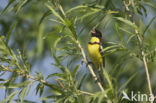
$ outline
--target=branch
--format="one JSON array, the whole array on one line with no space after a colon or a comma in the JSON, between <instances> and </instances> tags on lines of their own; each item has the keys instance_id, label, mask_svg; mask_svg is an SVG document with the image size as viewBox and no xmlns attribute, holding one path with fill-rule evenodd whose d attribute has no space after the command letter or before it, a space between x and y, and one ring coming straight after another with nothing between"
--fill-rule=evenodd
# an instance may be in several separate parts
<instances>
[{"instance_id":1,"label":"branch","mask_svg":"<svg viewBox=\"0 0 156 103\"><path fill-rule=\"evenodd\" d=\"M49 83L44 80L33 76L26 73L22 73L22 72L16 70L12 70L7 67L1 65L0 67L1 67L0 71L6 71L14 73L17 73L18 76L27 77L25 78L31 79L35 81L37 81L46 85L47 86L51 87L55 89L57 89L55 86L55 85Z\"/></svg>"},{"instance_id":2,"label":"branch","mask_svg":"<svg viewBox=\"0 0 156 103\"><path fill-rule=\"evenodd\" d=\"M82 91L78 91L81 93L86 95L93 96L94 94L88 92Z\"/></svg>"},{"instance_id":3,"label":"branch","mask_svg":"<svg viewBox=\"0 0 156 103\"><path fill-rule=\"evenodd\" d=\"M142 57L142 59L144 66L146 74L147 84L148 82L148 88L151 95L153 95L151 84L150 78L149 74L148 67L146 59L146 55L142 48L143 43L142 40L139 35L137 30L135 30L135 32L137 36L139 42L140 50ZM153 101L150 102L153 103Z\"/></svg>"},{"instance_id":4,"label":"branch","mask_svg":"<svg viewBox=\"0 0 156 103\"><path fill-rule=\"evenodd\" d=\"M142 59L144 66L146 74L147 84L148 82L148 88L151 95L153 95L152 90L150 78L149 74L148 67L146 59L146 55L142 47L143 47L143 42L141 38L137 29L135 29L135 33L137 37L140 49L141 55L142 55ZM130 2L129 4L126 4L125 0L123 0L123 2L127 12L131 11L129 9ZM150 103L153 103L153 101L150 101ZM130 14L129 17L131 17Z\"/></svg>"}]
</instances>

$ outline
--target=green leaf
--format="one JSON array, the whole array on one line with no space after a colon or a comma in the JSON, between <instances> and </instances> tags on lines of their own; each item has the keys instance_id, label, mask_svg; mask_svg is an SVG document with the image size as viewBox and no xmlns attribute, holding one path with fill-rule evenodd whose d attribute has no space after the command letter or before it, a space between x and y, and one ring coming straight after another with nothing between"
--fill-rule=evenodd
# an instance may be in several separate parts
<instances>
[{"instance_id":1,"label":"green leaf","mask_svg":"<svg viewBox=\"0 0 156 103\"><path fill-rule=\"evenodd\" d=\"M122 47L119 45L114 45L106 47L101 51L104 52L105 52L109 50L113 50L111 49Z\"/></svg>"},{"instance_id":2,"label":"green leaf","mask_svg":"<svg viewBox=\"0 0 156 103\"><path fill-rule=\"evenodd\" d=\"M56 63L56 64L62 72L65 72L64 68L61 64L59 59L56 57L54 53L52 53L52 55Z\"/></svg>"},{"instance_id":3,"label":"green leaf","mask_svg":"<svg viewBox=\"0 0 156 103\"><path fill-rule=\"evenodd\" d=\"M71 20L67 19L65 21L65 25L68 27L72 34L72 38L73 36L76 41L77 39L77 37L74 25L74 19L69 19Z\"/></svg>"},{"instance_id":4,"label":"green leaf","mask_svg":"<svg viewBox=\"0 0 156 103\"><path fill-rule=\"evenodd\" d=\"M122 91L122 89L124 89L128 84L136 75L138 73L135 73L131 76L130 76L128 80L120 87L118 91L120 91L118 92Z\"/></svg>"},{"instance_id":5,"label":"green leaf","mask_svg":"<svg viewBox=\"0 0 156 103\"><path fill-rule=\"evenodd\" d=\"M144 32L143 30L143 36L145 33L153 22L156 18L156 16L154 17L153 17L145 28Z\"/></svg>"},{"instance_id":6,"label":"green leaf","mask_svg":"<svg viewBox=\"0 0 156 103\"><path fill-rule=\"evenodd\" d=\"M63 22L53 19L49 19L50 21L55 22L61 24L65 25L62 23Z\"/></svg>"},{"instance_id":7,"label":"green leaf","mask_svg":"<svg viewBox=\"0 0 156 103\"><path fill-rule=\"evenodd\" d=\"M113 91L113 86L109 75L105 69L104 67L103 69L103 73L108 83L111 90Z\"/></svg>"},{"instance_id":8,"label":"green leaf","mask_svg":"<svg viewBox=\"0 0 156 103\"><path fill-rule=\"evenodd\" d=\"M77 66L75 67L72 73L72 77L75 78L78 68L79 70L79 65L75 65Z\"/></svg>"},{"instance_id":9,"label":"green leaf","mask_svg":"<svg viewBox=\"0 0 156 103\"><path fill-rule=\"evenodd\" d=\"M127 43L128 44L132 38L136 36L137 35L132 35L128 38Z\"/></svg>"},{"instance_id":10,"label":"green leaf","mask_svg":"<svg viewBox=\"0 0 156 103\"><path fill-rule=\"evenodd\" d=\"M135 35L136 34L132 33L129 31L123 28L119 27L119 29L131 35Z\"/></svg>"},{"instance_id":11,"label":"green leaf","mask_svg":"<svg viewBox=\"0 0 156 103\"><path fill-rule=\"evenodd\" d=\"M14 3L12 2L15 2L15 0L9 0L9 3L7 5L3 10L1 14L2 15L3 15L10 5Z\"/></svg>"},{"instance_id":12,"label":"green leaf","mask_svg":"<svg viewBox=\"0 0 156 103\"><path fill-rule=\"evenodd\" d=\"M4 87L5 83L6 82L0 83L0 88L4 89L9 88L13 88L11 89L15 88L19 88L25 86L26 86L31 82L29 81L24 81L26 82L16 83L9 83L9 84L6 88L5 85ZM7 80L6 83L8 82ZM1 87L1 85L2 85L2 86Z\"/></svg>"},{"instance_id":13,"label":"green leaf","mask_svg":"<svg viewBox=\"0 0 156 103\"><path fill-rule=\"evenodd\" d=\"M28 0L23 0L21 1L20 1L17 8L16 13L18 13L24 5L28 2L30 1Z\"/></svg>"},{"instance_id":14,"label":"green leaf","mask_svg":"<svg viewBox=\"0 0 156 103\"><path fill-rule=\"evenodd\" d=\"M39 28L39 30L37 38L37 50L38 56L40 56L43 50L44 41L43 41L44 27L45 27L44 24L41 24Z\"/></svg>"},{"instance_id":15,"label":"green leaf","mask_svg":"<svg viewBox=\"0 0 156 103\"><path fill-rule=\"evenodd\" d=\"M17 23L18 22L14 22L9 31L6 38L6 44L8 45L9 40L12 33Z\"/></svg>"},{"instance_id":16,"label":"green leaf","mask_svg":"<svg viewBox=\"0 0 156 103\"><path fill-rule=\"evenodd\" d=\"M51 14L51 11L49 10L47 10L43 15L40 20L39 22L39 26L45 18Z\"/></svg>"},{"instance_id":17,"label":"green leaf","mask_svg":"<svg viewBox=\"0 0 156 103\"><path fill-rule=\"evenodd\" d=\"M45 4L51 11L56 17L58 17L65 25L65 22L63 18L50 6L51 5Z\"/></svg>"},{"instance_id":18,"label":"green leaf","mask_svg":"<svg viewBox=\"0 0 156 103\"><path fill-rule=\"evenodd\" d=\"M95 101L97 98L98 100L98 102L97 103L103 103L102 102L102 100L110 90L111 89L107 89L103 92L99 92L95 93L95 95L93 97L93 103L96 103ZM99 98L100 96L100 100Z\"/></svg>"},{"instance_id":19,"label":"green leaf","mask_svg":"<svg viewBox=\"0 0 156 103\"><path fill-rule=\"evenodd\" d=\"M83 84L85 79L87 75L85 74L84 74L81 79L77 87L79 90L81 88L82 84Z\"/></svg>"},{"instance_id":20,"label":"green leaf","mask_svg":"<svg viewBox=\"0 0 156 103\"><path fill-rule=\"evenodd\" d=\"M156 9L156 5L155 7L156 3L146 1L142 1L143 3L147 5Z\"/></svg>"},{"instance_id":21,"label":"green leaf","mask_svg":"<svg viewBox=\"0 0 156 103\"><path fill-rule=\"evenodd\" d=\"M40 96L42 96L44 89L44 84L41 84L40 87Z\"/></svg>"},{"instance_id":22,"label":"green leaf","mask_svg":"<svg viewBox=\"0 0 156 103\"><path fill-rule=\"evenodd\" d=\"M46 80L52 77L58 76L59 77L65 77L66 75L66 74L54 73L52 74L51 74L47 76Z\"/></svg>"},{"instance_id":23,"label":"green leaf","mask_svg":"<svg viewBox=\"0 0 156 103\"><path fill-rule=\"evenodd\" d=\"M19 91L16 91L10 94L10 95L0 102L1 103L6 103L8 100L13 98L18 92Z\"/></svg>"},{"instance_id":24,"label":"green leaf","mask_svg":"<svg viewBox=\"0 0 156 103\"><path fill-rule=\"evenodd\" d=\"M66 14L73 12L74 10L87 8L89 7L84 5L80 5L75 7L74 7L70 9L67 11L66 10Z\"/></svg>"},{"instance_id":25,"label":"green leaf","mask_svg":"<svg viewBox=\"0 0 156 103\"><path fill-rule=\"evenodd\" d=\"M36 72L37 76L41 79L45 79L44 78L41 72Z\"/></svg>"},{"instance_id":26,"label":"green leaf","mask_svg":"<svg viewBox=\"0 0 156 103\"><path fill-rule=\"evenodd\" d=\"M137 29L137 25L136 25L130 21L124 18L120 17L113 17L116 19L125 23L126 24L127 24L136 29Z\"/></svg>"},{"instance_id":27,"label":"green leaf","mask_svg":"<svg viewBox=\"0 0 156 103\"><path fill-rule=\"evenodd\" d=\"M20 96L20 103L23 103L25 95L26 95L27 87L29 86L24 87L21 91Z\"/></svg>"},{"instance_id":28,"label":"green leaf","mask_svg":"<svg viewBox=\"0 0 156 103\"><path fill-rule=\"evenodd\" d=\"M41 84L39 83L36 88L36 96L38 94L40 87Z\"/></svg>"},{"instance_id":29,"label":"green leaf","mask_svg":"<svg viewBox=\"0 0 156 103\"><path fill-rule=\"evenodd\" d=\"M79 18L81 21L81 22L87 17L94 15L97 15L95 13L99 12L100 10L96 11L89 12L85 14Z\"/></svg>"},{"instance_id":30,"label":"green leaf","mask_svg":"<svg viewBox=\"0 0 156 103\"><path fill-rule=\"evenodd\" d=\"M122 35L119 31L119 28L118 23L115 23L115 28L119 37L122 42L125 47L126 45L126 44Z\"/></svg>"}]
</instances>

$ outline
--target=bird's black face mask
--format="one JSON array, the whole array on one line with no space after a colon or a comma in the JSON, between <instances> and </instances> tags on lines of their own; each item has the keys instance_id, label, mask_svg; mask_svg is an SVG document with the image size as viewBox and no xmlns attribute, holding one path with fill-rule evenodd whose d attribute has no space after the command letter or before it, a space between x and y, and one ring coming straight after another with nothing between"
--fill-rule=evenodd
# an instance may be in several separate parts
<instances>
[{"instance_id":1,"label":"bird's black face mask","mask_svg":"<svg viewBox=\"0 0 156 103\"><path fill-rule=\"evenodd\" d=\"M99 30L95 29L91 31L91 36L94 37L102 38L102 34Z\"/></svg>"}]
</instances>

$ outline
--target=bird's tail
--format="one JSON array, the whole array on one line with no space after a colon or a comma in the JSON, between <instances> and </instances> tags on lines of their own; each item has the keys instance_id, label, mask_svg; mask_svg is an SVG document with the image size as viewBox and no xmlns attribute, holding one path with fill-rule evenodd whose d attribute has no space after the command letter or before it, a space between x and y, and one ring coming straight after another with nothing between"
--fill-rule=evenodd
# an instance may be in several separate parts
<instances>
[{"instance_id":1,"label":"bird's tail","mask_svg":"<svg viewBox=\"0 0 156 103\"><path fill-rule=\"evenodd\" d=\"M104 88L104 79L103 70L104 68L102 63L99 67L98 72L99 80L101 83Z\"/></svg>"}]
</instances>

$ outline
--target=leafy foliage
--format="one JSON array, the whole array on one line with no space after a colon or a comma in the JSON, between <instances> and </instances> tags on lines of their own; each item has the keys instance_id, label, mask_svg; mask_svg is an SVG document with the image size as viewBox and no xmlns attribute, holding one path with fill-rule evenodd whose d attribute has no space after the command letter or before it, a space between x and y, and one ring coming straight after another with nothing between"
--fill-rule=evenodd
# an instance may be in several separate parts
<instances>
[{"instance_id":1,"label":"leafy foliage","mask_svg":"<svg viewBox=\"0 0 156 103\"><path fill-rule=\"evenodd\" d=\"M36 96L39 95L40 100L44 103L50 102L61 103L120 103L121 101L123 91L129 92L133 90L137 92L143 90L142 92L147 93L147 83L144 83L146 77L147 81L151 81L151 87L154 91L156 86L154 77L155 73L154 67L155 67L156 60L155 23L155 6L153 5L154 1L138 0L101 0L89 1L91 0L72 2L74 1L44 0L39 1L37 0L9 0L7 5L1 11L2 18L0 18L0 88L5 90L6 96L0 103L11 103L15 101L18 103L32 102L34 101L24 99L30 94L31 88L35 86L36 90ZM93 70L97 76L98 74L93 65L87 64L89 61L86 50L86 46L88 42L90 31L95 28L98 28L103 34L104 47L102 51L106 60L106 65L103 69L104 83L104 92L100 91L98 81L94 81L95 78L90 71L88 74L88 68ZM33 67L38 60L43 60L47 53L51 54L52 58L50 56L53 67L56 69L56 72L45 73L41 71L34 72ZM147 79L147 70L148 68L151 80ZM129 101L124 100L125 103L129 103ZM152 7L152 11L147 10ZM141 69L145 67L145 72ZM74 4L72 8L70 4ZM50 71L54 71L52 67ZM83 62L86 63L84 67ZM5 76L9 76L6 79ZM149 15L153 17L148 17Z\"/></svg>"}]
</instances>

